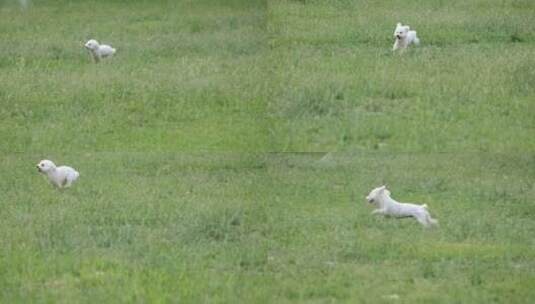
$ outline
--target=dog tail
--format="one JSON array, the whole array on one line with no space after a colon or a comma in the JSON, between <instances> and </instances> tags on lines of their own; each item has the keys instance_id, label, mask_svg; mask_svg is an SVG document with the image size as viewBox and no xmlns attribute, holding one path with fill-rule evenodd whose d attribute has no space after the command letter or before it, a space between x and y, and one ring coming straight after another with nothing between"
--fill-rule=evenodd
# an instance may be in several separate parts
<instances>
[{"instance_id":1,"label":"dog tail","mask_svg":"<svg viewBox=\"0 0 535 304\"><path fill-rule=\"evenodd\" d=\"M424 208L427 209L428 209L428 208L427 204L424 204L420 206Z\"/></svg>"}]
</instances>

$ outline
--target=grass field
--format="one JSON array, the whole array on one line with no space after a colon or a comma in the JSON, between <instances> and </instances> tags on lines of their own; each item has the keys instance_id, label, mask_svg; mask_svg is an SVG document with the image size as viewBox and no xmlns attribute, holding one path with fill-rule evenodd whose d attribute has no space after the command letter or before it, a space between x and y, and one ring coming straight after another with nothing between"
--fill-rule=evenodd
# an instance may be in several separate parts
<instances>
[{"instance_id":1,"label":"grass field","mask_svg":"<svg viewBox=\"0 0 535 304\"><path fill-rule=\"evenodd\" d=\"M249 1L245 0L157 1L33 1L23 10L16 0L2 0L0 8L0 303L93 303L97 302L188 303L529 303L535 302L535 22L535 3L527 0L447 1ZM386 182L397 200L427 203L441 227L427 231L410 219L396 220L373 217L364 197L372 188ZM81 179L70 189L56 190L38 174L34 164L45 158L77 168ZM417 29L422 45L401 56L391 54L393 29L399 20ZM119 50L114 59L95 66L81 44L92 37Z\"/></svg>"}]
</instances>

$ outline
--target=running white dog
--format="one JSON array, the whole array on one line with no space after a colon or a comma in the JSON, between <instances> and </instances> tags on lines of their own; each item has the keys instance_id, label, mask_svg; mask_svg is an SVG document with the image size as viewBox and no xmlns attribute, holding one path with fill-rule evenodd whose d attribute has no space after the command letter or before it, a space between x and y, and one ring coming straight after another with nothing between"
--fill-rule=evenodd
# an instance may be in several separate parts
<instances>
[{"instance_id":1,"label":"running white dog","mask_svg":"<svg viewBox=\"0 0 535 304\"><path fill-rule=\"evenodd\" d=\"M433 225L438 225L438 220L431 218L431 217L427 209L427 205L418 205L406 203L399 203L390 197L390 192L385 185L380 187L373 189L366 198L369 203L377 204L378 209L373 210L372 214L381 214L387 216L391 216L399 218L406 217L413 217L420 223L426 227Z\"/></svg>"},{"instance_id":2,"label":"running white dog","mask_svg":"<svg viewBox=\"0 0 535 304\"><path fill-rule=\"evenodd\" d=\"M395 42L393 48L393 52L399 49L403 50L407 48L411 44L419 45L420 41L417 36L415 31L410 29L410 27L406 25L404 27L401 23L397 23L394 34Z\"/></svg>"},{"instance_id":3,"label":"running white dog","mask_svg":"<svg viewBox=\"0 0 535 304\"><path fill-rule=\"evenodd\" d=\"M78 179L80 173L71 167L67 166L63 166L57 167L52 161L48 160L41 160L37 166L39 172L47 175L49 181L59 188L70 187L74 181Z\"/></svg>"},{"instance_id":4,"label":"running white dog","mask_svg":"<svg viewBox=\"0 0 535 304\"><path fill-rule=\"evenodd\" d=\"M85 44L85 48L87 48L90 52L94 60L94 61L98 63L102 58L110 57L114 55L116 53L116 49L115 49L108 45L102 45L98 43L98 41L91 39Z\"/></svg>"}]
</instances>

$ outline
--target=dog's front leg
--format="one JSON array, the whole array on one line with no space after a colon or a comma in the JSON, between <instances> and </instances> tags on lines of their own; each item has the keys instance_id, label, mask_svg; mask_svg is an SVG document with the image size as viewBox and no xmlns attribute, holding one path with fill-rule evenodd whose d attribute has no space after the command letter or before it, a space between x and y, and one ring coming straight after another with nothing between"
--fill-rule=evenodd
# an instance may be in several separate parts
<instances>
[{"instance_id":1,"label":"dog's front leg","mask_svg":"<svg viewBox=\"0 0 535 304\"><path fill-rule=\"evenodd\" d=\"M100 57L95 53L90 54L92 55L92 58L94 63L99 63L100 61Z\"/></svg>"},{"instance_id":2,"label":"dog's front leg","mask_svg":"<svg viewBox=\"0 0 535 304\"><path fill-rule=\"evenodd\" d=\"M384 209L376 209L374 210L373 210L371 214L374 215L384 215L386 210Z\"/></svg>"}]
</instances>

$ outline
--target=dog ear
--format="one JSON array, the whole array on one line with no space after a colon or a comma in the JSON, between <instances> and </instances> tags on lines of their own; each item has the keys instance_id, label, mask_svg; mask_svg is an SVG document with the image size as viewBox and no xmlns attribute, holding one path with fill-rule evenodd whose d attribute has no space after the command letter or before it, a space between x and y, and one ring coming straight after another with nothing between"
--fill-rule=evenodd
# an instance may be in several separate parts
<instances>
[{"instance_id":1,"label":"dog ear","mask_svg":"<svg viewBox=\"0 0 535 304\"><path fill-rule=\"evenodd\" d=\"M397 27L401 27L402 26L401 22L398 22L397 25Z\"/></svg>"},{"instance_id":2,"label":"dog ear","mask_svg":"<svg viewBox=\"0 0 535 304\"><path fill-rule=\"evenodd\" d=\"M409 26L405 26L405 30L408 32L410 29L410 27Z\"/></svg>"}]
</instances>

